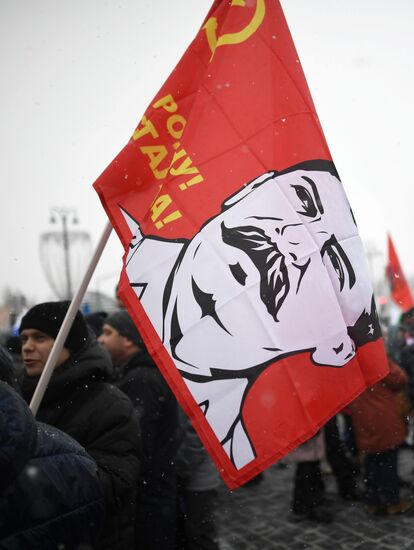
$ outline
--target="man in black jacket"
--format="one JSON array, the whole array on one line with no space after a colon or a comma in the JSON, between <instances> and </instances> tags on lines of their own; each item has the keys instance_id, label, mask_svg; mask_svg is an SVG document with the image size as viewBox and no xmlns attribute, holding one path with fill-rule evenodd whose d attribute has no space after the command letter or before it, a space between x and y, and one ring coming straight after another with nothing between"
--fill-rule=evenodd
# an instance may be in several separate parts
<instances>
[{"instance_id":1,"label":"man in black jacket","mask_svg":"<svg viewBox=\"0 0 414 550\"><path fill-rule=\"evenodd\" d=\"M178 409L175 397L148 353L140 336L132 320L126 310L120 310L111 314L106 318L99 341L111 354L115 367L114 383L129 396L138 413L140 420L144 460L142 466L142 473L137 493L136 536L136 548L147 550L166 550L173 549L175 544L176 515L176 475L174 461L180 439L180 431L178 421Z\"/></svg>"},{"instance_id":2,"label":"man in black jacket","mask_svg":"<svg viewBox=\"0 0 414 550\"><path fill-rule=\"evenodd\" d=\"M139 424L134 408L123 393L105 381L110 377L112 369L109 356L89 333L83 315L78 311L39 409L37 418L66 432L79 442L96 461L105 499L105 527L96 548L124 549L130 550L133 538L133 512L134 490L139 476L140 458ZM69 306L68 302L50 302L36 305L23 317L20 328L22 344L22 354L25 370L21 383L22 395L29 403Z\"/></svg>"}]
</instances>

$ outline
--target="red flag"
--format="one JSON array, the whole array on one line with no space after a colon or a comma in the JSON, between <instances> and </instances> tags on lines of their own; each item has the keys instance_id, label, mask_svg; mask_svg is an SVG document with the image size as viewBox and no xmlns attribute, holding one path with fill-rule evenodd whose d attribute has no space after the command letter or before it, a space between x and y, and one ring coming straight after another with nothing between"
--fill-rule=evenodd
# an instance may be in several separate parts
<instances>
[{"instance_id":1,"label":"red flag","mask_svg":"<svg viewBox=\"0 0 414 550\"><path fill-rule=\"evenodd\" d=\"M390 235L388 235L388 262L386 272L390 287L391 296L395 303L405 312L414 307L414 303L410 288L405 277L402 269L392 240Z\"/></svg>"},{"instance_id":2,"label":"red flag","mask_svg":"<svg viewBox=\"0 0 414 550\"><path fill-rule=\"evenodd\" d=\"M388 370L363 249L347 199L329 153L281 7L276 0L216 1L195 39L148 108L128 144L94 184L126 251L120 292L156 362L195 426L229 487L239 486L314 434L331 417L371 384L383 377Z\"/></svg>"}]
</instances>

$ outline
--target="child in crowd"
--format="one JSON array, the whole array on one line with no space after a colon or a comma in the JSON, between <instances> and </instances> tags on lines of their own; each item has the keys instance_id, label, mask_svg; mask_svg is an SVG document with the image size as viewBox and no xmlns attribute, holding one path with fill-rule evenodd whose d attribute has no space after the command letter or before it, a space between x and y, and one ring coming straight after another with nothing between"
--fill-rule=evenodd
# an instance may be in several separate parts
<instances>
[{"instance_id":1,"label":"child in crowd","mask_svg":"<svg viewBox=\"0 0 414 550\"><path fill-rule=\"evenodd\" d=\"M325 445L323 431L322 429L317 434L290 453L283 460L284 463L296 463L293 493L292 505L291 509L292 513L291 520L296 521L309 520L319 522L329 523L333 520L333 516L330 510L324 505L325 495L325 489L322 477L320 462L325 456Z\"/></svg>"}]
</instances>

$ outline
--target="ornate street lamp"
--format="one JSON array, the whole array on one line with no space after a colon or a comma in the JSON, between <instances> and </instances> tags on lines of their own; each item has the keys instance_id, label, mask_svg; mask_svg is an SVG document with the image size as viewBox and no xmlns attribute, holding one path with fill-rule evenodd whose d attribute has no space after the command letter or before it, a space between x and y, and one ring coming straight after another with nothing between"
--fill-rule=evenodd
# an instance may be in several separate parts
<instances>
[{"instance_id":1,"label":"ornate street lamp","mask_svg":"<svg viewBox=\"0 0 414 550\"><path fill-rule=\"evenodd\" d=\"M58 229L43 233L40 237L40 255L42 266L49 284L58 299L72 299L74 288L82 275L91 252L91 241L89 233L71 228L78 224L76 212L73 208L60 207L51 209L50 218L50 224L60 225Z\"/></svg>"}]
</instances>

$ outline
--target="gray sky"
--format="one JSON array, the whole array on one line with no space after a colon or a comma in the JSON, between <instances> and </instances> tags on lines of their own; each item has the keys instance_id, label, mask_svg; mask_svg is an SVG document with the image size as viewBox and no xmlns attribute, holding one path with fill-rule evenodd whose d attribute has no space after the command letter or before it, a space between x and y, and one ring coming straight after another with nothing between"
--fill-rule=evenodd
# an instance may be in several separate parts
<instances>
[{"instance_id":1,"label":"gray sky","mask_svg":"<svg viewBox=\"0 0 414 550\"><path fill-rule=\"evenodd\" d=\"M2 70L0 144L1 219L0 248L3 258L0 273L0 290L6 286L22 290L33 300L52 299L53 295L46 282L39 260L39 233L50 230L49 211L54 206L76 207L81 229L89 231L95 246L107 219L91 184L125 145L147 106L177 62L197 31L211 4L211 0L116 0L0 0L0 60ZM414 149L413 126L414 69L412 59L414 48L414 2L410 0L281 0L331 152L353 208L363 240L385 253L387 229L391 232L406 274L414 274L414 257L412 240L414 191L410 165ZM113 234L91 285L112 294L121 266L122 248ZM373 261L374 271L381 272L384 260L379 257Z\"/></svg>"}]
</instances>

